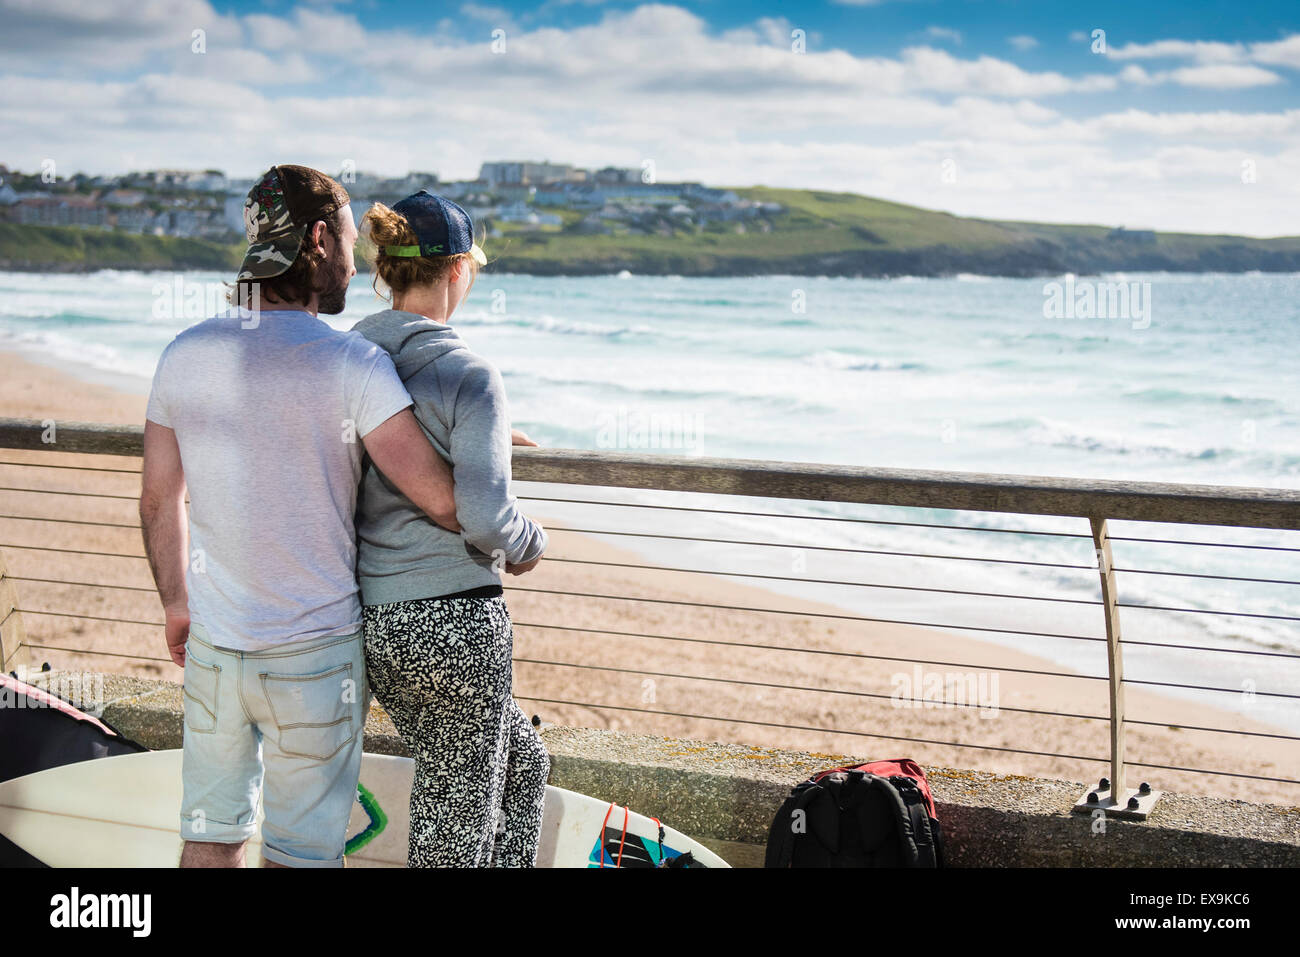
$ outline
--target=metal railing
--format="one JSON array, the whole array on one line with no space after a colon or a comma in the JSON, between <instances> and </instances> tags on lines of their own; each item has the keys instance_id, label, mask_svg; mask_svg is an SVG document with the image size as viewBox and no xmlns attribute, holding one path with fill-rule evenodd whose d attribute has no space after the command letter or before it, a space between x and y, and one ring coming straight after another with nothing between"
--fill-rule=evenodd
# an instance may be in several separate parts
<instances>
[{"instance_id":1,"label":"metal railing","mask_svg":"<svg viewBox=\"0 0 1300 957\"><path fill-rule=\"evenodd\" d=\"M976 753L1024 755L1068 766L1103 764L1122 809L1128 768L1297 786L1296 761L1257 768L1199 767L1130 754L1125 732L1166 729L1276 742L1292 750L1300 738L1279 727L1179 723L1132 714L1125 701L1128 688L1200 697L1251 694L1290 710L1300 698L1300 642L1171 641L1144 615L1211 616L1244 626L1294 627L1300 615L1227 607L1123 601L1119 588L1129 575L1218 589L1294 589L1300 540L1208 541L1207 528L1300 531L1300 491L852 467L569 450L515 449L515 482L546 484L520 494L530 512L570 514L562 524L549 521L548 577L507 578L516 630L535 643L615 641L609 654L583 644L584 655L516 653L517 698L581 721L583 714L615 715L635 729L732 727L737 735L801 735L804 741L880 740ZM138 428L0 419L0 562L0 658L6 671L37 653L120 660L127 668L163 665L169 660L114 641L121 628L161 628L135 517L142 430ZM1106 691L1102 713L1000 704L997 709L1034 722L1104 725L1109 734L1102 755L1022 746L1026 741L958 740L896 733L909 727L843 727L841 701L865 709L900 697L839 674L893 664L1011 675L1031 689L1054 681L1089 682ZM862 627L936 631L1044 647L1106 650L1104 672L928 658L907 646L882 648L869 638L826 637ZM1268 558L1293 570L1246 575L1116 563L1114 551L1166 546ZM1178 678L1190 655L1217 661L1247 659L1282 683L1264 690ZM950 570L958 566L1017 570L1065 584L1039 594L967 586ZM875 565L874 579L780 571L769 559L773 551ZM86 573L54 577L25 574L28 556L90 558ZM756 711L775 693L799 697L806 721L772 721ZM708 583L722 580L770 589L762 600L710 600ZM1114 534L1112 522L1201 525L1192 539L1170 533ZM675 621L684 627L612 626L591 609L639 608L639 620ZM686 667L692 656L712 653L729 662L756 662L743 677ZM1171 672L1138 677L1125 672L1125 652L1147 655ZM635 697L646 682L672 682L682 707L659 708L657 695ZM1027 554L980 552L972 543L1000 538L1040 545ZM869 615L836 598L810 605L808 593L874 595ZM635 545L669 560L576 547L591 540ZM125 582L95 581L91 568L131 562ZM41 605L39 589L52 587L65 597L83 596L75 606ZM931 612L946 604L986 610L969 621ZM84 631L92 623L107 629L79 646L54 629ZM936 551L935 535L971 539L971 547ZM914 567L944 569L890 580L890 563ZM732 701L733 714L689 705L703 699ZM987 600L1018 608L1015 618L989 616ZM744 623L744 641L720 626L722 614ZM843 530L894 537L864 546ZM1018 520L1012 528L989 523L971 512ZM1137 638L1120 630L1138 615L1144 623ZM980 702L954 701L944 706L978 713ZM680 559L706 549L703 568ZM676 654L683 666L665 669L658 663ZM1053 517L1051 528L1032 524L1033 517ZM626 647L659 649L629 657ZM1086 579L1096 596L1080 597Z\"/></svg>"}]
</instances>

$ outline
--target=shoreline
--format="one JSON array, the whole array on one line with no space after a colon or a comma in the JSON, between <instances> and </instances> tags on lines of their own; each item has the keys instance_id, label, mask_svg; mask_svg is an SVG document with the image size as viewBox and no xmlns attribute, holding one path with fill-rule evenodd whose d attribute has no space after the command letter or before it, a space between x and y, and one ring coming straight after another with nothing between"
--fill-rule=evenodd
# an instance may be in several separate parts
<instances>
[{"instance_id":1,"label":"shoreline","mask_svg":"<svg viewBox=\"0 0 1300 957\"><path fill-rule=\"evenodd\" d=\"M716 604L844 616L850 609L708 574L616 567L646 563L646 556L594 536L553 528L551 553L533 574L504 581L516 632L516 692L525 710L552 722L878 758L908 752L924 763L1078 780L1101 776L1103 765L1088 761L908 741L903 738L1094 757L1107 754L1107 724L1024 712L1106 715L1106 681L1073 677L1059 663L997 643L934 628L719 609ZM118 584L147 591L93 593L67 585L17 583L26 607L87 610L98 616L156 620L157 602L144 561L42 552L41 546L141 555L138 530L0 520L0 543L33 547L5 549L11 575ZM1160 725L1129 726L1129 756L1164 765L1229 770L1276 777L1294 776L1296 745L1266 736L1279 730L1222 709L1129 686L1128 715ZM0 349L0 415L140 424L147 398ZM73 521L134 522L133 476L0 467L0 485L115 493L123 500L59 499L59 516ZM30 640L47 645L157 657L162 643L156 630L125 624L24 616ZM1132 767L1133 778L1167 789L1300 805L1300 786ZM915 699L906 690L920 667L923 679L957 670L944 663L959 663L995 694L963 708L924 692ZM51 651L53 667L118 670L179 681L179 671L169 664ZM39 493L0 492L0 512L49 516L50 500ZM1195 727L1236 729L1262 736L1243 737L1190 731ZM618 598L542 594L522 589L552 589ZM113 465L111 457L79 457L85 463ZM548 525L545 502L528 509ZM1023 671L1054 671L1068 677L1031 676ZM31 460L31 454L12 452L7 461Z\"/></svg>"},{"instance_id":2,"label":"shoreline","mask_svg":"<svg viewBox=\"0 0 1300 957\"><path fill-rule=\"evenodd\" d=\"M1221 263L1212 266L1161 259L1131 263L1114 262L1090 263L1051 262L1037 266L1018 265L1004 268L982 268L979 262L958 261L943 267L926 268L929 251L925 249L892 255L888 259L913 263L901 268L889 268L889 264L839 265L832 260L857 257L856 252L848 251L804 264L796 260L785 260L762 269L692 268L690 260L699 258L688 253L659 269L634 257L594 263L590 268L572 268L565 264L545 260L528 264L516 262L498 272L492 269L501 259L490 259L483 276L520 276L540 278L584 278L630 276L651 278L742 279L779 277L886 280L915 279L957 279L965 275L991 279L1047 279L1068 275L1092 277L1114 274L1226 275L1300 275L1300 255L1288 261ZM164 266L141 266L136 262L83 264L0 261L0 272L42 275L86 275L103 271L144 273L227 272L205 263L180 263ZM359 259L357 266L358 275L368 275L370 271Z\"/></svg>"},{"instance_id":3,"label":"shoreline","mask_svg":"<svg viewBox=\"0 0 1300 957\"><path fill-rule=\"evenodd\" d=\"M141 397L145 401L140 404L138 414L131 412L128 418L120 420L92 420L113 424L143 424L145 407L151 386L151 380L130 373L116 372L88 363L46 354L36 347L13 342L0 343L0 373L18 382L31 381L32 373L27 369L11 366L10 360L16 358L29 367L48 371L59 378L59 389L71 388L75 390L80 385L88 385L109 391L100 397L107 401L111 409L116 405L109 393L119 396ZM0 398L8 401L8 396L0 392ZM39 418L35 413L29 416L16 416Z\"/></svg>"}]
</instances>

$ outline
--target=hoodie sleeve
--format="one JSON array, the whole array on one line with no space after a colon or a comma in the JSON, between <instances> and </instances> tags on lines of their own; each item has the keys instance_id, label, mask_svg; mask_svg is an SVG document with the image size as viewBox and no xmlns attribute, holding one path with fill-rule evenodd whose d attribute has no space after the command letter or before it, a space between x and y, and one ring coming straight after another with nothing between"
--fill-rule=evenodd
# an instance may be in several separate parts
<instances>
[{"instance_id":1,"label":"hoodie sleeve","mask_svg":"<svg viewBox=\"0 0 1300 957\"><path fill-rule=\"evenodd\" d=\"M517 564L538 558L547 547L547 535L539 525L521 513L509 489L511 473L511 429L504 386L499 371L487 364L474 364L464 375L457 390L449 442L458 519L465 541L487 555L495 555L499 548L508 563Z\"/></svg>"}]
</instances>

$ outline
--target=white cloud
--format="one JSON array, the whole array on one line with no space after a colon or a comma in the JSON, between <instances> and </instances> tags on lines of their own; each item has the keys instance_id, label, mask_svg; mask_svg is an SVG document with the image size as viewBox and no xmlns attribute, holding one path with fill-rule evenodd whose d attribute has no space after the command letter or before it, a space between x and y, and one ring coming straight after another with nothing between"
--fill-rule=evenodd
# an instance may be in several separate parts
<instances>
[{"instance_id":1,"label":"white cloud","mask_svg":"<svg viewBox=\"0 0 1300 957\"><path fill-rule=\"evenodd\" d=\"M1248 44L1205 41L1161 40L1144 44L1131 44L1109 50L1109 57L1116 60L1179 59L1190 60L1201 66L1220 66L1258 64L1300 69L1300 33L1294 33L1278 41L1258 42Z\"/></svg>"},{"instance_id":2,"label":"white cloud","mask_svg":"<svg viewBox=\"0 0 1300 957\"><path fill-rule=\"evenodd\" d=\"M1135 64L1128 64L1119 74L1121 80L1135 85L1144 86L1171 83L1182 86L1206 89L1235 90L1271 85L1281 82L1282 78L1275 73L1256 66L1241 64L1219 64L1185 67L1152 73Z\"/></svg>"},{"instance_id":3,"label":"white cloud","mask_svg":"<svg viewBox=\"0 0 1300 957\"><path fill-rule=\"evenodd\" d=\"M1217 42L1173 40L1161 40L1144 44L1132 44L1110 48L1107 55L1112 59L1120 60L1166 58L1192 59L1202 63L1228 63L1240 61L1246 52L1242 45Z\"/></svg>"},{"instance_id":4,"label":"white cloud","mask_svg":"<svg viewBox=\"0 0 1300 957\"><path fill-rule=\"evenodd\" d=\"M1300 34L1294 34L1280 41L1250 44L1250 57L1254 62L1287 67L1293 69L1300 69Z\"/></svg>"},{"instance_id":5,"label":"white cloud","mask_svg":"<svg viewBox=\"0 0 1300 957\"><path fill-rule=\"evenodd\" d=\"M851 190L981 217L1147 224L1157 227L1273 234L1296 232L1288 213L1300 204L1300 111L1153 111L1128 108L1143 83L1231 90L1279 80L1263 63L1285 69L1295 49L1290 39L1247 47L1240 61L1192 47L1157 57L1085 58L1085 74L1029 70L992 55L961 56L928 46L910 47L893 56L854 56L841 49L791 53L788 21L774 16L719 35L688 9L660 4L607 12L594 23L572 28L514 26L506 55L493 55L486 37L465 41L440 24L421 30L366 31L352 14L318 7L223 18L199 0L156 0L175 20L161 23L131 10L154 0L117 5L125 21L105 43L93 27L96 14L59 0L51 6L0 0L15 33L0 38L6 76L0 77L0 127L6 131L3 162L30 170L52 156L62 169L115 170L153 166L219 167L248 176L275 162L301 162L336 171L345 159L381 174L428 168L448 177L473 176L482 160L511 157L636 166L653 157L661 178ZM199 16L211 25L205 57L189 53L187 24ZM1246 188L1238 176L1242 157L1258 161L1261 181ZM959 164L958 183L941 184L940 164L949 157ZM51 19L62 16L74 26L51 33ZM44 47L31 38L50 32Z\"/></svg>"},{"instance_id":6,"label":"white cloud","mask_svg":"<svg viewBox=\"0 0 1300 957\"><path fill-rule=\"evenodd\" d=\"M902 55L907 83L910 89L955 92L969 92L1003 96L1039 96L1114 89L1118 84L1114 77L1107 75L1086 75L1076 79L1055 72L1037 73L1026 71L1014 64L988 56L982 56L974 60L959 59L948 52L926 47L904 49Z\"/></svg>"},{"instance_id":7,"label":"white cloud","mask_svg":"<svg viewBox=\"0 0 1300 957\"><path fill-rule=\"evenodd\" d=\"M1219 89L1240 89L1257 86L1271 85L1282 81L1276 73L1251 65L1220 64L1181 68L1170 72L1170 78L1173 82L1186 86Z\"/></svg>"},{"instance_id":8,"label":"white cloud","mask_svg":"<svg viewBox=\"0 0 1300 957\"><path fill-rule=\"evenodd\" d=\"M960 46L963 40L961 32L957 30L950 28L938 26L928 26L925 31L926 35L938 40L949 41Z\"/></svg>"},{"instance_id":9,"label":"white cloud","mask_svg":"<svg viewBox=\"0 0 1300 957\"><path fill-rule=\"evenodd\" d=\"M1137 109L1129 109L1121 112L1109 113L1083 122L1083 127L1096 134L1135 134L1150 139L1157 137L1207 137L1241 143L1257 141L1262 139L1293 138L1300 142L1300 109L1277 113L1239 113L1224 111L1201 113L1154 113Z\"/></svg>"},{"instance_id":10,"label":"white cloud","mask_svg":"<svg viewBox=\"0 0 1300 957\"><path fill-rule=\"evenodd\" d=\"M218 15L206 0L101 0L91 3L80 0L0 0L0 49L6 69L67 75L84 74L89 69L114 71L138 67L150 57L190 55L195 30L200 32L209 49L240 42L241 31L235 18Z\"/></svg>"},{"instance_id":11,"label":"white cloud","mask_svg":"<svg viewBox=\"0 0 1300 957\"><path fill-rule=\"evenodd\" d=\"M248 15L241 19L246 41L250 46L269 51L292 51L314 59L326 54L347 59L369 40L367 33L354 16L329 10L321 11L298 7L288 19L259 14Z\"/></svg>"},{"instance_id":12,"label":"white cloud","mask_svg":"<svg viewBox=\"0 0 1300 957\"><path fill-rule=\"evenodd\" d=\"M514 20L509 11L504 8L469 2L461 5L460 13L467 18L486 23L494 27L499 27L503 28L513 26Z\"/></svg>"},{"instance_id":13,"label":"white cloud","mask_svg":"<svg viewBox=\"0 0 1300 957\"><path fill-rule=\"evenodd\" d=\"M1026 35L1015 35L1007 38L1007 42L1016 49L1023 52L1036 48L1039 44L1037 39L1032 36Z\"/></svg>"}]
</instances>

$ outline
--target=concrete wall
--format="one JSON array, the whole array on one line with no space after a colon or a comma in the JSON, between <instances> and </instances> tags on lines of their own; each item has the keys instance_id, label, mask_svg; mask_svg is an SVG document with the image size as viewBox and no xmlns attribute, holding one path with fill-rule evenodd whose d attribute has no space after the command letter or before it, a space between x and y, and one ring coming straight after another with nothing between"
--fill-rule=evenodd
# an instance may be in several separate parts
<instances>
[{"instance_id":1,"label":"concrete wall","mask_svg":"<svg viewBox=\"0 0 1300 957\"><path fill-rule=\"evenodd\" d=\"M1300 809L1166 792L1146 823L1108 819L1101 833L1089 817L1070 813L1085 785L1014 775L926 767L947 841L949 860L954 866L1150 866L1177 867L1300 866ZM867 760L859 756L815 754L588 729L549 727L541 733L552 758L551 783L651 814L709 845L735 866L760 866L771 818L791 787L819 769ZM102 718L126 735L154 749L181 747L181 690L179 684L103 674L92 678L97 693L102 688ZM382 709L375 704L367 721L365 744L367 751L405 755L407 751ZM52 673L27 679L68 695L68 677Z\"/></svg>"}]
</instances>

